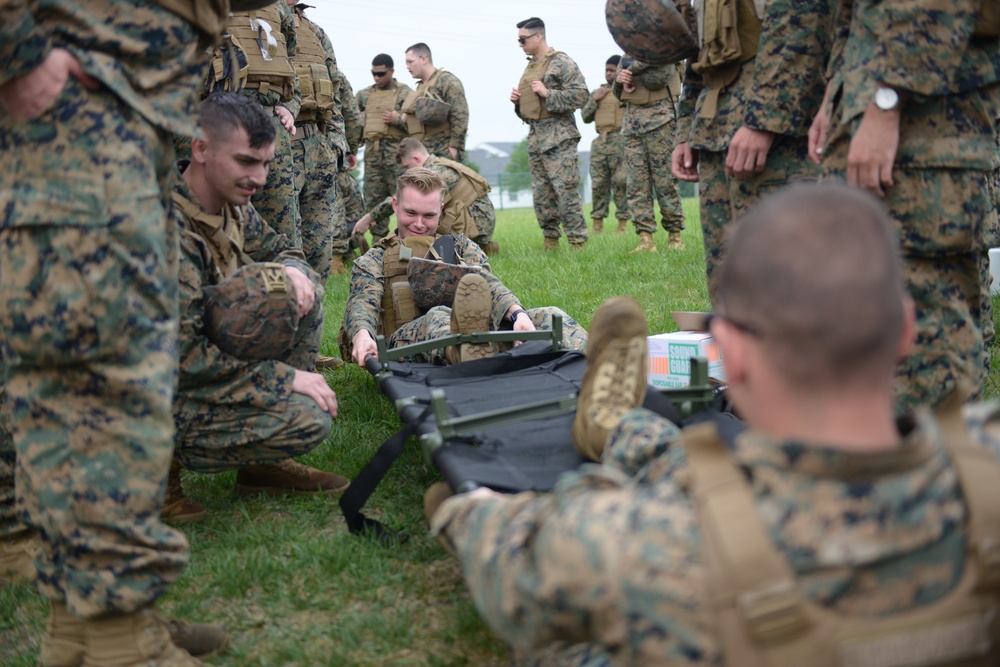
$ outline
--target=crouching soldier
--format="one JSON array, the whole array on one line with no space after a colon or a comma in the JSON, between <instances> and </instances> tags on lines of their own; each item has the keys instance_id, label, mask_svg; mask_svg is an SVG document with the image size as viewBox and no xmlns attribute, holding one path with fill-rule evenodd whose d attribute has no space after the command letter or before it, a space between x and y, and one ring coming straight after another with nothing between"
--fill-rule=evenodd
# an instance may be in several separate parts
<instances>
[{"instance_id":1,"label":"crouching soldier","mask_svg":"<svg viewBox=\"0 0 1000 667\"><path fill-rule=\"evenodd\" d=\"M536 308L526 312L518 299L490 270L487 257L473 241L460 234L453 236L456 264L479 267L458 281L451 307L440 305L425 309L414 303L408 281L408 262L410 258L439 258L432 246L443 236L438 233L447 186L437 174L423 167L415 167L404 173L398 180L392 203L398 222L396 233L381 240L362 257L355 261L340 339L342 355L362 365L369 354L377 355L376 335L384 334L390 348L436 339L454 333L472 333L505 328L520 331L551 328L553 314L563 316L564 345L570 349L585 349L587 334L582 327L558 308ZM465 343L460 348L454 347L419 355L413 360L436 363L453 363L491 355L497 349L490 345Z\"/></svg>"},{"instance_id":2,"label":"crouching soldier","mask_svg":"<svg viewBox=\"0 0 1000 667\"><path fill-rule=\"evenodd\" d=\"M215 93L202 103L200 126L205 138L192 140L192 160L179 166L182 173L173 195L172 215L180 230L180 375L174 404L175 450L162 517L180 523L202 519L205 507L183 495L179 474L181 468L208 473L237 469L236 491L246 493L301 494L306 493L339 494L350 484L346 478L307 467L292 460L321 444L329 436L338 401L322 375L314 371L322 330L322 288L300 249L265 223L248 200L264 184L274 152L275 130L263 108L249 97L231 93Z\"/></svg>"}]
</instances>

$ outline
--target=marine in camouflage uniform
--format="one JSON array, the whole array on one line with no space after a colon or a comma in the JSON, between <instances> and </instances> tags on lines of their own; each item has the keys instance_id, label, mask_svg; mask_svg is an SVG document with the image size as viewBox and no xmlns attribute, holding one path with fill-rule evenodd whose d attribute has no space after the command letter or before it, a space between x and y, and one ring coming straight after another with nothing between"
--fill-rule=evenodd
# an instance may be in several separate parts
<instances>
[{"instance_id":1,"label":"marine in camouflage uniform","mask_svg":"<svg viewBox=\"0 0 1000 667\"><path fill-rule=\"evenodd\" d=\"M223 17L199 12L201 27L156 3L127 0L50 0L44 3L3 2L0 17L6 28L0 42L0 98L6 107L26 79L53 65L67 75L67 57L76 58L84 73L67 77L57 99L43 101L33 113L10 106L0 120L0 211L0 328L4 333L9 414L5 419L17 453L17 515L41 534L37 587L59 613L83 618L95 641L88 642L86 658L91 664L106 664L97 643L98 629L134 623L157 642L165 632L146 611L182 573L188 558L187 539L158 520L174 439L170 410L176 377L177 285L176 231L167 213L174 175L171 133L192 135L196 91L206 66L205 45L217 34ZM169 639L146 658L195 663L169 649Z\"/></svg>"},{"instance_id":2,"label":"marine in camouflage uniform","mask_svg":"<svg viewBox=\"0 0 1000 667\"><path fill-rule=\"evenodd\" d=\"M892 184L883 183L884 201L899 232L907 285L916 304L918 319L917 345L900 365L897 381L898 408L902 413L918 406L938 403L960 383L979 395L986 372L982 330L992 330L980 273L987 235L997 224L990 178L996 165L994 149L1000 51L997 40L971 37L981 3L965 0L941 6L927 0L909 3L903 8L843 0L836 25L838 39L829 70L830 123L822 165L826 174L842 180L848 176L848 154L867 117L869 131L861 141L869 145L873 121L898 119L898 130L889 126L877 134L899 138L891 173ZM880 84L899 91L901 111L882 112L872 101ZM897 46L889 52L881 49L888 42Z\"/></svg>"},{"instance_id":3,"label":"marine in camouflage uniform","mask_svg":"<svg viewBox=\"0 0 1000 667\"><path fill-rule=\"evenodd\" d=\"M263 81L264 74L255 70L252 58L245 87L239 91L257 101L272 115L277 135L275 158L271 165L267 185L254 196L254 205L259 214L280 233L285 234L295 245L302 246L297 192L299 187L295 175L295 160L292 148L293 135L282 124L279 107L286 109L294 120L299 115L302 98L292 63L296 53L296 32L294 15L285 0L276 0L273 6L264 10L231 13L226 28L229 32L251 20L269 22L270 36L283 45L287 54L288 66L282 85L275 85L273 80ZM225 80L213 82L211 72L207 87L233 90L234 82ZM277 67L281 47L272 46L268 48L271 67ZM246 44L240 44L244 51L261 50L256 36Z\"/></svg>"},{"instance_id":4,"label":"marine in camouflage uniform","mask_svg":"<svg viewBox=\"0 0 1000 667\"><path fill-rule=\"evenodd\" d=\"M515 113L529 125L528 147L534 210L545 239L545 249L553 249L558 246L561 224L572 249L582 249L587 240L587 226L584 218L579 188L579 160L577 148L580 138L573 112L582 107L590 97L584 77L576 64L568 55L550 48L545 40L544 23L536 17L519 23L519 39L523 39L522 48L529 57L529 63L518 85L511 94Z\"/></svg>"},{"instance_id":5,"label":"marine in camouflage uniform","mask_svg":"<svg viewBox=\"0 0 1000 667\"><path fill-rule=\"evenodd\" d=\"M652 236L656 229L654 198L659 204L662 225L668 233L671 248L681 249L680 231L684 229L684 215L676 178L670 169L676 123L675 96L680 86L680 75L675 65L652 66L632 59L620 72L614 86L614 95L626 103L622 131L625 141L625 159L629 208L641 244L632 252L657 251Z\"/></svg>"},{"instance_id":6,"label":"marine in camouflage uniform","mask_svg":"<svg viewBox=\"0 0 1000 667\"><path fill-rule=\"evenodd\" d=\"M16 496L15 489L16 452L11 434L11 407L6 397L6 366L4 353L0 339L0 585L8 581L18 582L31 581L34 577L34 566L31 560L38 546L37 533L29 529L22 519L17 517L15 503Z\"/></svg>"},{"instance_id":7,"label":"marine in camouflage uniform","mask_svg":"<svg viewBox=\"0 0 1000 667\"><path fill-rule=\"evenodd\" d=\"M235 176L252 184L266 180L266 164L274 139L263 132L270 129L269 119L242 96L224 93L203 103L204 144L194 141L192 163L180 165L182 176L174 189L172 216L181 232L179 378L173 410L176 425L175 458L180 467L200 472L218 472L238 468L236 488L288 486L280 468L297 467L303 478L294 492L316 492L326 474L287 461L311 450L327 439L337 404L323 377L314 372L322 334L322 300L324 289L318 274L312 270L301 249L270 227L240 192L234 194L229 181L214 175L239 156L242 172ZM246 266L265 262L275 263L285 284L274 292L294 293L296 323L291 342L258 340L263 350L283 349L283 353L245 354L218 340L239 327L240 321L229 314L240 306L223 303L228 310L224 332L214 331L209 308L209 293ZM169 485L164 515L177 520L189 520L205 510L183 496L178 473ZM318 394L295 386L311 382L325 390ZM314 298L310 306L299 290L311 288ZM269 331L276 336L285 329L276 321ZM325 480L346 489L347 479ZM257 336L247 332L239 337L258 341Z\"/></svg>"},{"instance_id":8,"label":"marine in camouflage uniform","mask_svg":"<svg viewBox=\"0 0 1000 667\"><path fill-rule=\"evenodd\" d=\"M488 195L490 186L483 178L464 165L451 160L428 154L425 148L413 138L403 139L396 156L402 158L401 163L405 168L424 167L438 175L444 183L447 191L441 220L438 227L439 234L462 234L470 238L489 255L495 248L491 243L496 221L495 209ZM391 195L368 213L374 229L382 225L388 228L388 221L393 214ZM483 195L475 196L478 191L484 191Z\"/></svg>"},{"instance_id":9,"label":"marine in camouflage uniform","mask_svg":"<svg viewBox=\"0 0 1000 667\"><path fill-rule=\"evenodd\" d=\"M746 252L744 264L728 278L729 259L720 280L720 298L732 318L712 325L734 380L729 389L750 428L721 442L704 423L684 432L621 390L629 378L645 381L645 319L639 304L622 298L605 304L594 316L577 422L607 434L602 462L563 476L552 492L505 496L483 489L449 498L432 514L432 531L456 552L477 608L492 630L513 645L528 665L604 665L885 664L875 658L889 651L901 666L931 655L957 657L932 664L995 664L1000 628L987 611L963 637L940 635L956 618L939 612L954 591L997 569L977 565L975 554L998 530L994 521L986 531L974 522L991 520L984 492L1000 473L1000 413L996 405L954 406L939 416L924 411L895 423L892 408L892 374L899 342L907 340L904 296L887 221L872 202L846 207L842 189L827 187L821 203L835 213L793 201L800 218L792 226L769 209L774 225L754 218L753 227L769 226L754 244L733 237L733 247ZM768 329L757 344L742 324L766 325L759 314L762 303L780 323L800 323L803 311L838 343L859 337L849 331L857 322L867 342L876 330L875 355L814 344L814 336ZM817 350L805 364L759 351L770 333L800 341L790 351ZM778 403L756 396L771 380L800 398ZM992 654L967 663L956 658L992 634ZM845 431L844 413L830 406L851 406L862 382L863 398L847 411L868 413ZM958 478L955 461L967 446L963 467L982 469L981 483ZM802 629L796 603L819 609L842 624L836 628L816 612ZM854 635L831 646L821 633L855 623ZM889 628L911 610L934 610L930 620ZM733 300L748 281L755 299L739 308ZM776 277L789 288L775 295L762 288ZM836 650L850 647L862 655L838 661ZM844 252L865 259L844 271ZM866 214L880 229L840 214ZM870 297L885 308L858 308L855 303ZM747 351L733 374L731 350ZM996 604L998 589L988 585L984 602ZM808 246L818 221L824 242ZM795 413L811 402L815 408L803 421ZM823 285L826 279L836 280L837 295ZM768 260L774 247L785 260ZM773 576L775 560L785 571ZM822 385L819 400L809 392ZM729 628L743 636L734 643ZM600 405L602 392L613 404Z\"/></svg>"},{"instance_id":10,"label":"marine in camouflage uniform","mask_svg":"<svg viewBox=\"0 0 1000 667\"><path fill-rule=\"evenodd\" d=\"M334 218L332 248L334 259L333 274L343 274L347 272L346 263L352 248L350 238L350 229L356 218L352 217L356 205L353 198L356 190L347 179L351 171L358 165L356 155L359 149L362 135L362 121L352 87L343 72L338 69L339 84L335 98L332 136L338 165L337 180L337 204Z\"/></svg>"},{"instance_id":11,"label":"marine in camouflage uniform","mask_svg":"<svg viewBox=\"0 0 1000 667\"><path fill-rule=\"evenodd\" d=\"M324 285L331 271L337 191L337 158L331 138L328 133L332 128L334 98L338 81L335 57L328 38L322 28L304 15L307 5L290 0L296 35L296 56L294 67L299 78L301 105L296 120L296 133L291 138L291 148L294 168L299 224L299 235L305 257Z\"/></svg>"},{"instance_id":12,"label":"marine in camouflage uniform","mask_svg":"<svg viewBox=\"0 0 1000 667\"><path fill-rule=\"evenodd\" d=\"M626 184L627 180L624 159L624 140L621 133L624 105L614 97L611 90L620 56L614 55L607 61L605 74L608 84L595 89L581 111L583 123L594 123L598 134L591 143L590 172L593 204L591 214L594 234L603 232L603 222L609 213L609 205L613 194L619 233L623 232L629 218Z\"/></svg>"},{"instance_id":13,"label":"marine in camouflage uniform","mask_svg":"<svg viewBox=\"0 0 1000 667\"><path fill-rule=\"evenodd\" d=\"M711 88L705 84L705 78L694 71L690 59L685 71L683 89L679 105L674 165L683 150L690 149L694 154L686 176L675 173L684 180L699 182L700 211L709 293L714 302L715 276L723 254L724 240L728 226L764 196L794 180L815 178L819 173L807 160L807 134L812 117L821 104L825 82L823 72L829 52L835 0L768 0L760 20L760 33L755 55L739 64L733 79L725 85L714 81ZM732 140L741 127L770 134L771 144L762 171L743 174L739 178L728 173L726 163Z\"/></svg>"},{"instance_id":14,"label":"marine in camouflage uniform","mask_svg":"<svg viewBox=\"0 0 1000 667\"><path fill-rule=\"evenodd\" d=\"M396 151L401 140L407 136L407 127L402 118L402 108L407 96L413 91L410 87L397 81L393 76L394 71L392 58L386 54L379 54L373 59L372 66L373 75L381 71L374 84L357 92L358 107L364 115L364 143L365 147L364 200L368 202L379 202L394 194L396 180L404 169L396 161ZM388 218L379 222L372 230L373 237L380 238L388 234ZM384 114L390 115L390 123L383 119ZM356 222L360 217L349 219Z\"/></svg>"},{"instance_id":15,"label":"marine in camouflage uniform","mask_svg":"<svg viewBox=\"0 0 1000 667\"><path fill-rule=\"evenodd\" d=\"M350 342L361 329L367 330L373 337L387 334L387 324L383 306L387 280L385 262L386 252L395 247L397 256L401 240L394 234L380 241L354 263L349 294L345 310L341 353L344 359L352 358ZM460 263L481 267L482 274L489 286L492 298L490 330L499 330L511 308L519 307L520 300L491 272L488 259L476 243L458 233L455 237L455 250ZM400 325L386 336L386 344L390 349L435 339L450 335L451 307L437 306ZM536 329L551 329L553 315L560 315L563 320L563 342L567 349L585 349L587 335L585 330L562 310L554 307L531 308L526 311ZM442 364L449 363L445 347L415 356L407 360ZM428 248L433 239L428 238L424 247ZM495 351L500 351L500 347L494 345Z\"/></svg>"},{"instance_id":16,"label":"marine in camouflage uniform","mask_svg":"<svg viewBox=\"0 0 1000 667\"><path fill-rule=\"evenodd\" d=\"M455 74L434 66L430 50L426 44L419 43L408 48L405 54L407 68L418 81L417 89L405 97L402 118L407 127L408 135L421 141L432 155L463 161L466 150L465 145L469 122L469 109L463 85ZM415 116L415 101L420 97L432 97L449 105L446 121L435 125L424 124Z\"/></svg>"}]
</instances>

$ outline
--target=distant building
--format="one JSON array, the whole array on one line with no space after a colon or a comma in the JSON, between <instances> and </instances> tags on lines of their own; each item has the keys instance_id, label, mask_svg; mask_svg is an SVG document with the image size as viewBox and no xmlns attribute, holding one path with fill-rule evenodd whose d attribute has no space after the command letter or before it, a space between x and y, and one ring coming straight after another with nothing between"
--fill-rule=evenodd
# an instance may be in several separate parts
<instances>
[{"instance_id":1,"label":"distant building","mask_svg":"<svg viewBox=\"0 0 1000 667\"><path fill-rule=\"evenodd\" d=\"M485 142L467 151L466 161L479 165L481 175L489 181L492 187L490 198L497 209L528 207L533 206L532 194L530 189L512 193L504 183L510 179L506 169L514 149L518 142ZM580 161L580 178L584 203L591 203L591 193L589 177L590 151L582 151L578 153Z\"/></svg>"}]
</instances>

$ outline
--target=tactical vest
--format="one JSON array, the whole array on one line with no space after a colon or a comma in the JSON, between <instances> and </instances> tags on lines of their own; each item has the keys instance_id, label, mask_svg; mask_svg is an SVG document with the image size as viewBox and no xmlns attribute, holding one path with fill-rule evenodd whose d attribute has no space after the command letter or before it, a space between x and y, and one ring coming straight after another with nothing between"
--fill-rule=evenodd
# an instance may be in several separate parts
<instances>
[{"instance_id":1,"label":"tactical vest","mask_svg":"<svg viewBox=\"0 0 1000 667\"><path fill-rule=\"evenodd\" d=\"M630 92L622 89L621 100L635 106L648 106L669 98L675 99L679 93L681 84L680 74L676 66L670 65L672 69L670 78L666 86L658 90L650 90L641 84L636 76L633 80L634 90Z\"/></svg>"},{"instance_id":2,"label":"tactical vest","mask_svg":"<svg viewBox=\"0 0 1000 667\"><path fill-rule=\"evenodd\" d=\"M402 240L398 235L390 235L379 241L377 245L385 248L383 259L383 287L382 312L377 333L388 337L403 325L425 313L415 305L407 279L407 262L411 256L427 257L433 243L439 235L433 236L408 237Z\"/></svg>"},{"instance_id":3,"label":"tactical vest","mask_svg":"<svg viewBox=\"0 0 1000 667\"><path fill-rule=\"evenodd\" d=\"M620 101L612 94L608 94L598 102L594 118L595 126L598 133L603 136L621 130L624 116L624 109Z\"/></svg>"},{"instance_id":4,"label":"tactical vest","mask_svg":"<svg viewBox=\"0 0 1000 667\"><path fill-rule=\"evenodd\" d=\"M230 8L230 0L153 0L153 3L162 7L180 16L196 27L202 35L202 41L212 45L218 44L225 20Z\"/></svg>"},{"instance_id":5,"label":"tactical vest","mask_svg":"<svg viewBox=\"0 0 1000 667\"><path fill-rule=\"evenodd\" d=\"M416 100L421 97L436 97L433 93L433 87L445 70L437 69L429 79L419 84L416 90L409 93L404 102L402 110L407 116L407 127L409 136L421 140L425 137L429 137L444 133L450 134L451 129L450 120L438 125L427 126L416 117Z\"/></svg>"},{"instance_id":6,"label":"tactical vest","mask_svg":"<svg viewBox=\"0 0 1000 667\"><path fill-rule=\"evenodd\" d=\"M293 11L297 18L297 38L294 70L299 78L299 86L302 99L299 113L296 122L313 122L325 124L332 118L335 102L334 97L339 87L339 80L332 80L326 64L327 55L314 26L310 20L304 16L304 5L294 5Z\"/></svg>"},{"instance_id":7,"label":"tactical vest","mask_svg":"<svg viewBox=\"0 0 1000 667\"><path fill-rule=\"evenodd\" d=\"M553 114L548 111L544 99L539 96L532 90L531 85L534 81L542 81L552 59L557 55L566 55L562 52L551 49L540 59L532 59L526 68L518 84L518 89L520 93L519 110L522 119L531 120L540 120L550 118Z\"/></svg>"},{"instance_id":8,"label":"tactical vest","mask_svg":"<svg viewBox=\"0 0 1000 667\"><path fill-rule=\"evenodd\" d=\"M364 136L366 140L375 141L387 138L400 139L407 136L406 132L397 126L385 123L382 119L383 112L395 110L398 88L394 81L390 88L385 90L379 89L376 84L367 98L364 114Z\"/></svg>"},{"instance_id":9,"label":"tactical vest","mask_svg":"<svg viewBox=\"0 0 1000 667\"><path fill-rule=\"evenodd\" d=\"M244 251L244 216L242 207L225 206L222 215L209 215L196 203L186 198L175 190L172 194L172 201L189 223L190 231L204 242L212 256L215 272L215 283L235 273L242 266L254 262Z\"/></svg>"},{"instance_id":10,"label":"tactical vest","mask_svg":"<svg viewBox=\"0 0 1000 667\"><path fill-rule=\"evenodd\" d=\"M294 97L295 72L288 56L284 36L281 30L281 16L275 4L261 9L231 14L224 29L231 40L246 55L247 65L245 88L258 89L263 95L273 90L278 91L282 101L289 101ZM217 48L213 55L212 72L217 72L222 68L216 65L216 60L222 58ZM229 86L230 90L239 90L237 86ZM221 86L225 86L225 82L217 82Z\"/></svg>"},{"instance_id":11,"label":"tactical vest","mask_svg":"<svg viewBox=\"0 0 1000 667\"><path fill-rule=\"evenodd\" d=\"M692 69L703 77L708 94L701 108L700 117L713 119L717 110L719 92L737 78L742 63L756 56L761 29L760 19L766 4L766 0L695 0L695 7L698 20L699 46L698 60L692 63Z\"/></svg>"},{"instance_id":12,"label":"tactical vest","mask_svg":"<svg viewBox=\"0 0 1000 667\"><path fill-rule=\"evenodd\" d=\"M967 555L962 578L952 591L935 603L900 613L869 617L847 616L807 600L798 588L794 569L776 549L756 509L753 492L744 474L732 460L713 425L704 424L684 429L683 442L693 471L693 496L697 509L710 590L710 611L714 614L728 664L743 667L903 667L916 664L926 667L984 667L1000 665L1000 467L987 449L973 445L961 415L961 401L953 400L939 415L939 423L955 467L967 510Z\"/></svg>"},{"instance_id":13,"label":"tactical vest","mask_svg":"<svg viewBox=\"0 0 1000 667\"><path fill-rule=\"evenodd\" d=\"M485 178L464 164L450 159L436 157L434 163L448 167L459 173L460 179L456 184L445 196L443 203L443 211L438 230L438 234L462 234L469 238L476 238L482 234L469 210L469 206L480 197L491 191L491 186Z\"/></svg>"}]
</instances>

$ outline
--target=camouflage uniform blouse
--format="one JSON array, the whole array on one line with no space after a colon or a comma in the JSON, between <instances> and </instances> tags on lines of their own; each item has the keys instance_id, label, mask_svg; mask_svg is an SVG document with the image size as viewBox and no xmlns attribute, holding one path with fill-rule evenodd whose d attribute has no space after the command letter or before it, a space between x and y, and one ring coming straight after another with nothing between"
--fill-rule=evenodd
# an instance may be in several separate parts
<instances>
[{"instance_id":1,"label":"camouflage uniform blouse","mask_svg":"<svg viewBox=\"0 0 1000 667\"><path fill-rule=\"evenodd\" d=\"M537 154L549 151L568 139L579 139L580 135L575 122L574 111L583 107L589 99L589 93L584 76L575 62L567 54L557 54L552 59L541 81L548 90L545 100L545 108L555 116L539 120L523 120L530 125L528 141L529 152ZM515 113L520 117L519 105L515 105Z\"/></svg>"},{"instance_id":2,"label":"camouflage uniform blouse","mask_svg":"<svg viewBox=\"0 0 1000 667\"><path fill-rule=\"evenodd\" d=\"M363 256L354 262L349 293L344 316L344 323L348 341L352 340L360 330L365 329L375 338L381 316L381 305L385 287L384 263L385 248L377 244ZM518 300L491 271L487 257L476 243L459 234L454 236L456 254L467 264L481 266L485 270L481 273L490 286L493 304L491 316L492 329L498 328L505 313Z\"/></svg>"},{"instance_id":3,"label":"camouflage uniform blouse","mask_svg":"<svg viewBox=\"0 0 1000 667\"><path fill-rule=\"evenodd\" d=\"M179 276L180 293L179 370L178 393L189 399L218 404L242 402L245 392L271 395L276 403L291 394L295 369L280 361L245 361L224 353L205 334L203 286L217 283L220 273L205 242L178 207L173 206L171 213L179 228L181 257ZM256 212L252 204L232 209L233 214L244 218L243 233L243 251L255 262L274 262L297 267L315 282L317 278L305 259L300 249L291 245L285 236L274 231ZM191 202L198 203L183 178L178 177L175 191Z\"/></svg>"},{"instance_id":4,"label":"camouflage uniform blouse","mask_svg":"<svg viewBox=\"0 0 1000 667\"><path fill-rule=\"evenodd\" d=\"M676 444L679 433L675 425L642 409L628 413L611 437L604 465L590 465L563 477L552 493L472 500L460 495L447 501L434 517L432 532L445 532L454 544L478 610L495 632L520 650L566 648L566 655L604 655L621 665L722 665L723 659L707 597L706 571L695 507L686 489L689 471L684 450ZM747 472L758 511L775 544L797 572L805 595L817 603L847 614L880 615L930 603L944 595L963 573L965 507L935 418L925 413L909 424L897 450L876 454L844 453L813 443L780 442L749 432L738 437L731 455ZM995 403L966 409L972 436L1000 459L1000 420Z\"/></svg>"}]
</instances>

